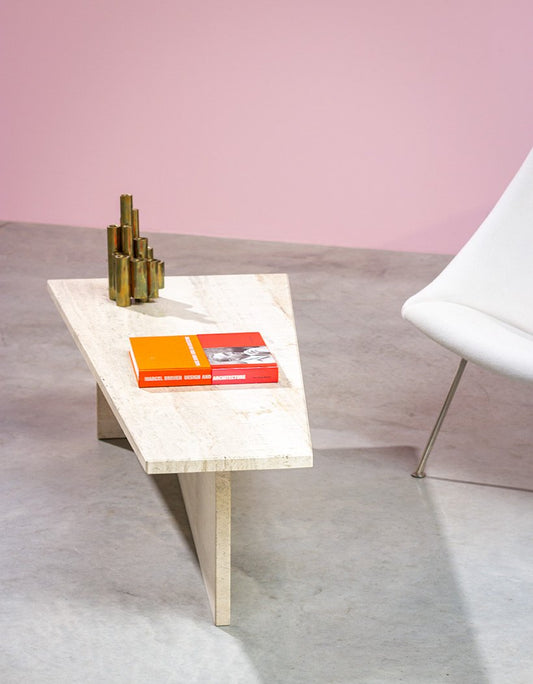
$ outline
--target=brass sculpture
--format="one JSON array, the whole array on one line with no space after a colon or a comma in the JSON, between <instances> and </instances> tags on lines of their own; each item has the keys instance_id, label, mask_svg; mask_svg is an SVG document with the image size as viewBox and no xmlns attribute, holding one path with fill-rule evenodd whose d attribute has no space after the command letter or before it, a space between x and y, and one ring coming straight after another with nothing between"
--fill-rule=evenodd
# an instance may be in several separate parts
<instances>
[{"instance_id":1,"label":"brass sculpture","mask_svg":"<svg viewBox=\"0 0 533 684\"><path fill-rule=\"evenodd\" d=\"M116 300L116 265L113 257L114 253L118 253L120 246L120 230L118 226L114 225L109 225L107 229L108 266L109 299Z\"/></svg>"},{"instance_id":2,"label":"brass sculpture","mask_svg":"<svg viewBox=\"0 0 533 684\"><path fill-rule=\"evenodd\" d=\"M158 297L160 289L164 288L164 262L154 258L153 248L148 245L148 238L139 236L139 210L133 208L132 195L120 195L120 225L110 224L107 229L108 285L109 298L115 301L118 306L129 306L133 303L143 303Z\"/></svg>"},{"instance_id":3,"label":"brass sculpture","mask_svg":"<svg viewBox=\"0 0 533 684\"><path fill-rule=\"evenodd\" d=\"M131 302L131 285L129 263L129 256L119 252L115 252L113 255L115 266L115 280L116 294L115 299L118 306L130 306Z\"/></svg>"}]
</instances>

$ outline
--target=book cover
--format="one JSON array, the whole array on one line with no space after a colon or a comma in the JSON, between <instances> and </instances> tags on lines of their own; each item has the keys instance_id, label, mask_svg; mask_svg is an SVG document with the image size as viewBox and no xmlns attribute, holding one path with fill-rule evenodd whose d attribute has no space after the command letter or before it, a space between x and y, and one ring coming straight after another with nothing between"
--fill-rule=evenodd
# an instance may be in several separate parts
<instances>
[{"instance_id":1,"label":"book cover","mask_svg":"<svg viewBox=\"0 0 533 684\"><path fill-rule=\"evenodd\" d=\"M139 387L151 387L211 384L211 369L210 364L196 336L192 335L176 336L130 337L130 356Z\"/></svg>"},{"instance_id":2,"label":"book cover","mask_svg":"<svg viewBox=\"0 0 533 684\"><path fill-rule=\"evenodd\" d=\"M278 366L259 332L244 333L214 333L195 335L140 337L130 337L130 357L139 387L154 387L196 385L258 383L278 383Z\"/></svg>"},{"instance_id":3,"label":"book cover","mask_svg":"<svg viewBox=\"0 0 533 684\"><path fill-rule=\"evenodd\" d=\"M212 372L212 384L269 383L274 383L278 381L278 366L259 332L245 332L243 333L219 333L199 334L198 339L210 363Z\"/></svg>"}]
</instances>

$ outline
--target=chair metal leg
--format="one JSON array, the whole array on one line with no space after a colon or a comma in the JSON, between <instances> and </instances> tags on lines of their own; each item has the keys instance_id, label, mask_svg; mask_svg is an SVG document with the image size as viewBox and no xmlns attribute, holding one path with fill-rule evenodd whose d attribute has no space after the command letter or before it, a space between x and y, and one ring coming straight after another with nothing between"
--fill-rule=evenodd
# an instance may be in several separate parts
<instances>
[{"instance_id":1,"label":"chair metal leg","mask_svg":"<svg viewBox=\"0 0 533 684\"><path fill-rule=\"evenodd\" d=\"M419 478L424 478L425 474L424 469L428 458L450 405L460 381L463 373L466 366L467 362L463 357L460 361L459 366L435 425L432 431L419 463L416 471L412 473L412 477Z\"/></svg>"}]
</instances>

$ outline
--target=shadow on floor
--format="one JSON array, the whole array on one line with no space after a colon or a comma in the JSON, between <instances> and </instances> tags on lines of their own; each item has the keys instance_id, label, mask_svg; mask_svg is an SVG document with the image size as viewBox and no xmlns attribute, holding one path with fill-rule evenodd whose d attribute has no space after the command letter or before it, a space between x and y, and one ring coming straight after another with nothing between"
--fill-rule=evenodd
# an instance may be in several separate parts
<instances>
[{"instance_id":1,"label":"shadow on floor","mask_svg":"<svg viewBox=\"0 0 533 684\"><path fill-rule=\"evenodd\" d=\"M149 480L152 482L172 519L175 523L177 531L181 534L186 541L192 553L196 556L196 551L191 529L182 496L179 481L176 475L172 474L157 474L149 476ZM126 438L113 438L100 441L127 450L133 454L133 450Z\"/></svg>"},{"instance_id":2,"label":"shadow on floor","mask_svg":"<svg viewBox=\"0 0 533 684\"><path fill-rule=\"evenodd\" d=\"M410 684L450 681L486 682L484 672L461 594L428 489L407 475L415 460L414 450L407 447L375 449L319 451L312 471L237 473L234 478L233 595L233 626L226 631L240 640L263 682L406 682Z\"/></svg>"}]
</instances>

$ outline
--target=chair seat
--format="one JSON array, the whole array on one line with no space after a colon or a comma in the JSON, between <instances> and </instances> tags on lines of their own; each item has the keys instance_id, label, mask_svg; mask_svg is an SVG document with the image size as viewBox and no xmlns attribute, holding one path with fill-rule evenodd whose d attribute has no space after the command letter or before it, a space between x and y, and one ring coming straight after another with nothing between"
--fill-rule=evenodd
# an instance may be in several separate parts
<instances>
[{"instance_id":1,"label":"chair seat","mask_svg":"<svg viewBox=\"0 0 533 684\"><path fill-rule=\"evenodd\" d=\"M490 315L465 305L443 301L407 301L402 308L402 316L435 341L464 358L486 368L514 378L533 382L533 335Z\"/></svg>"}]
</instances>

